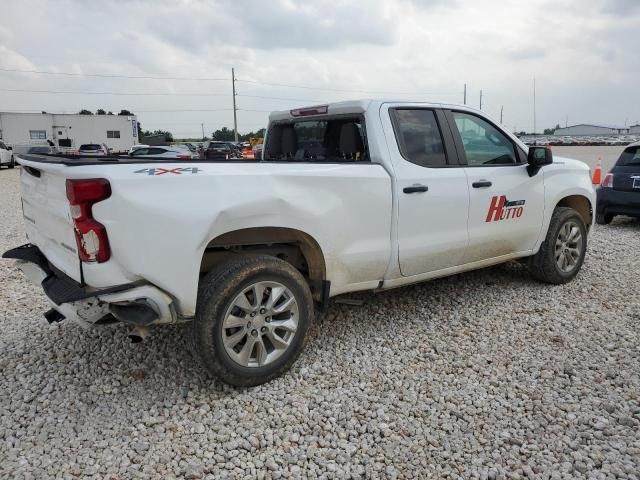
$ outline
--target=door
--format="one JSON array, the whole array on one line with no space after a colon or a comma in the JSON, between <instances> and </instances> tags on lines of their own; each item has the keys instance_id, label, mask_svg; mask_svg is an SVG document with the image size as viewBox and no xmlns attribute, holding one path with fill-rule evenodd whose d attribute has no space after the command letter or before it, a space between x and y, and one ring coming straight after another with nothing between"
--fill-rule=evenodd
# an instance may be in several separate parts
<instances>
[{"instance_id":1,"label":"door","mask_svg":"<svg viewBox=\"0 0 640 480\"><path fill-rule=\"evenodd\" d=\"M11 151L7 150L7 148L4 143L0 141L0 164L2 164L9 163L11 158Z\"/></svg>"},{"instance_id":2,"label":"door","mask_svg":"<svg viewBox=\"0 0 640 480\"><path fill-rule=\"evenodd\" d=\"M447 114L460 155L465 163L470 196L468 229L469 233L469 246L464 257L464 263L468 263L531 250L537 242L542 227L544 208L544 175L540 172L531 178L526 167L526 155L510 137L487 119L468 112L452 111Z\"/></svg>"},{"instance_id":3,"label":"door","mask_svg":"<svg viewBox=\"0 0 640 480\"><path fill-rule=\"evenodd\" d=\"M468 242L467 223L469 200L468 185L464 168L459 167L451 132L445 128L446 120L442 111L435 109L398 107L388 109L390 122L387 128L394 130L386 136L396 140L388 142L394 170L395 193L398 204L397 237L400 271L403 276L411 276L460 265Z\"/></svg>"}]
</instances>

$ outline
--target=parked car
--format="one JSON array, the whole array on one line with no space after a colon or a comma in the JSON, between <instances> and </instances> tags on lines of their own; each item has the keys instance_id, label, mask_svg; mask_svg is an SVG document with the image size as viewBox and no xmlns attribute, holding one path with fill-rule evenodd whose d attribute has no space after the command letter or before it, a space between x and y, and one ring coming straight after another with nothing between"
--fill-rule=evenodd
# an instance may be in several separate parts
<instances>
[{"instance_id":1,"label":"parked car","mask_svg":"<svg viewBox=\"0 0 640 480\"><path fill-rule=\"evenodd\" d=\"M109 156L109 149L106 144L82 144L78 151L78 155L85 156Z\"/></svg>"},{"instance_id":2,"label":"parked car","mask_svg":"<svg viewBox=\"0 0 640 480\"><path fill-rule=\"evenodd\" d=\"M551 151L544 147L528 147L482 112L462 105L362 100L271 113L261 162L184 161L178 168L172 159L122 159L117 162L53 160L35 155L23 159L22 200L29 244L5 252L4 258L15 258L25 274L43 288L53 308L44 315L50 322L68 318L91 326L115 318L133 327L132 334L141 339L151 325L192 321L192 343L196 356L209 371L231 385L259 385L284 373L301 353L316 310L327 309L329 297L362 290L385 290L518 259L525 261L534 279L553 284L569 283L579 272L584 261L596 198L587 165L567 158L554 163Z\"/></svg>"},{"instance_id":3,"label":"parked car","mask_svg":"<svg viewBox=\"0 0 640 480\"><path fill-rule=\"evenodd\" d=\"M197 158L197 156L192 154L187 148L158 146L151 146L149 147L145 147L139 148L130 153L129 156L135 158L160 158L189 159Z\"/></svg>"},{"instance_id":4,"label":"parked car","mask_svg":"<svg viewBox=\"0 0 640 480\"><path fill-rule=\"evenodd\" d=\"M136 150L143 148L148 148L149 146L150 145L140 144L136 144L138 145L134 145L129 149L128 154L129 155L130 155Z\"/></svg>"},{"instance_id":5,"label":"parked car","mask_svg":"<svg viewBox=\"0 0 640 480\"><path fill-rule=\"evenodd\" d=\"M264 145L262 143L254 145L253 149L253 155L254 159L258 159L256 160L262 159L262 154Z\"/></svg>"},{"instance_id":6,"label":"parked car","mask_svg":"<svg viewBox=\"0 0 640 480\"><path fill-rule=\"evenodd\" d=\"M9 168L14 168L16 163L15 164L15 159L13 154L12 147L6 145L4 142L0 141L0 169L2 166L6 166Z\"/></svg>"},{"instance_id":7,"label":"parked car","mask_svg":"<svg viewBox=\"0 0 640 480\"><path fill-rule=\"evenodd\" d=\"M231 142L217 141L210 141L205 143L203 153L204 151L204 158L208 160L228 160L241 159L242 155L238 149Z\"/></svg>"},{"instance_id":8,"label":"parked car","mask_svg":"<svg viewBox=\"0 0 640 480\"><path fill-rule=\"evenodd\" d=\"M600 224L609 224L616 215L625 215L640 218L640 141L627 146L612 169L604 178L597 192L596 221Z\"/></svg>"}]
</instances>

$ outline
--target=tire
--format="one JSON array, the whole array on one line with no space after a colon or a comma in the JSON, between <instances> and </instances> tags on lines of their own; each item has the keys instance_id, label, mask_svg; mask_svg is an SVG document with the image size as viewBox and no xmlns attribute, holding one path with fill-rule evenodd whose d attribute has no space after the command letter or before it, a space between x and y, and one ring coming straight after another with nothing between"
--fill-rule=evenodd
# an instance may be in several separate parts
<instances>
[{"instance_id":1,"label":"tire","mask_svg":"<svg viewBox=\"0 0 640 480\"><path fill-rule=\"evenodd\" d=\"M607 214L597 213L596 216L596 223L600 225L607 225L611 223L615 215L611 214Z\"/></svg>"},{"instance_id":2,"label":"tire","mask_svg":"<svg viewBox=\"0 0 640 480\"><path fill-rule=\"evenodd\" d=\"M192 348L195 355L209 373L227 383L238 387L248 387L263 384L281 375L288 370L300 354L305 344L308 331L314 319L313 299L306 280L291 264L274 257L263 255L249 255L238 257L223 263L201 279L195 318L192 327ZM285 313L275 313L283 305L290 305ZM264 293L258 302L254 293L262 289ZM274 309L267 310L270 301L274 304ZM295 331L291 331L295 322Z\"/></svg>"},{"instance_id":3,"label":"tire","mask_svg":"<svg viewBox=\"0 0 640 480\"><path fill-rule=\"evenodd\" d=\"M11 159L9 165L8 169L9 168L12 169L15 167L15 159L13 155L12 154Z\"/></svg>"},{"instance_id":4,"label":"tire","mask_svg":"<svg viewBox=\"0 0 640 480\"><path fill-rule=\"evenodd\" d=\"M529 270L534 278L545 283L562 284L569 282L578 274L582 266L586 252L587 238L587 229L579 213L573 209L565 207L557 207L552 216L546 237L537 254L530 257ZM563 237L571 240L575 232L574 226L581 235L576 242L571 241L563 242ZM562 268L559 263L566 262L566 269ZM575 244L578 249L566 247ZM569 257L575 263L570 265ZM569 226L570 235L566 233ZM565 246L559 247L558 242ZM557 247L561 250L558 255Z\"/></svg>"}]
</instances>

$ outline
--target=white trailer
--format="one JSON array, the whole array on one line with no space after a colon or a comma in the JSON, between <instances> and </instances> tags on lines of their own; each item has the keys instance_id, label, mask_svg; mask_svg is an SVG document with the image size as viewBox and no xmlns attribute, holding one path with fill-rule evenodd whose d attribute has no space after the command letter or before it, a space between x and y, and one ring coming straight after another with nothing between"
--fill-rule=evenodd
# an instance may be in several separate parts
<instances>
[{"instance_id":1,"label":"white trailer","mask_svg":"<svg viewBox=\"0 0 640 480\"><path fill-rule=\"evenodd\" d=\"M137 119L135 115L96 115L0 112L0 140L9 145L16 145L52 142L63 151L71 151L76 150L83 144L92 143L105 144L115 152L126 151L138 142L137 127Z\"/></svg>"}]
</instances>

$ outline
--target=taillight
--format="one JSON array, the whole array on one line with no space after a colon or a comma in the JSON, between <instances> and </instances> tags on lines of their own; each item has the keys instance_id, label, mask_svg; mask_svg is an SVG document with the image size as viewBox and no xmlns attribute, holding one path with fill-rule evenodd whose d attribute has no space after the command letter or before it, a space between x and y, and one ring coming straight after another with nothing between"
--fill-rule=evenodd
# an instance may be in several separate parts
<instances>
[{"instance_id":1,"label":"taillight","mask_svg":"<svg viewBox=\"0 0 640 480\"><path fill-rule=\"evenodd\" d=\"M106 262L110 257L110 248L106 228L92 217L92 205L111 197L111 187L107 179L66 180L66 192L70 205L70 209L74 224L74 229L79 259L84 262Z\"/></svg>"},{"instance_id":2,"label":"taillight","mask_svg":"<svg viewBox=\"0 0 640 480\"><path fill-rule=\"evenodd\" d=\"M613 180L614 176L612 173L608 173L604 178L602 182L601 183L601 188L613 188Z\"/></svg>"}]
</instances>

